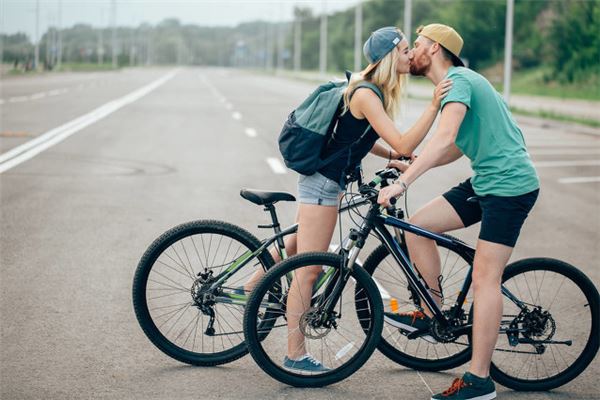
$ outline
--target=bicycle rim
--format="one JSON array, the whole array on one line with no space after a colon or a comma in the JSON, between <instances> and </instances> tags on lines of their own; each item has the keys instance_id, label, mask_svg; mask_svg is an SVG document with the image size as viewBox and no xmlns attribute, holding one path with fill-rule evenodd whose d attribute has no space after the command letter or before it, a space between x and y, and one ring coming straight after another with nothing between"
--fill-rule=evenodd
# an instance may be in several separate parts
<instances>
[{"instance_id":1,"label":"bicycle rim","mask_svg":"<svg viewBox=\"0 0 600 400\"><path fill-rule=\"evenodd\" d=\"M454 342L445 343L437 340L431 335L411 339L407 338L407 332L395 327L389 317L385 317L382 338L378 347L383 354L394 361L410 368L421 370L436 371L453 368L462 365L470 359L470 347L466 337L459 338ZM414 311L416 309L406 276L385 246L380 245L365 262L365 268L372 276L382 296L385 313L394 314ZM470 267L469 262L455 252L442 246L438 246L441 264L441 283L443 295L442 311L448 312L456 301ZM472 296L470 291L462 308L472 302Z\"/></svg>"},{"instance_id":2,"label":"bicycle rim","mask_svg":"<svg viewBox=\"0 0 600 400\"><path fill-rule=\"evenodd\" d=\"M598 351L599 319L599 306L598 293L589 279L574 267L555 259L523 259L506 268L504 286L521 301L526 303L530 312L519 317L521 309L504 296L503 328L510 327L510 321L517 321L516 326L524 332L518 334L520 340L535 340L538 344L510 342L508 334L500 334L492 359L491 374L499 383L517 390L548 390L562 385L573 379L583 371ZM544 340L556 343L539 343ZM546 311L550 317L543 317ZM540 307L539 311L533 311L536 307Z\"/></svg>"},{"instance_id":3,"label":"bicycle rim","mask_svg":"<svg viewBox=\"0 0 600 400\"><path fill-rule=\"evenodd\" d=\"M267 257L262 256L243 267L221 286L213 301L207 300L203 309L197 299L203 283L199 274L206 273L214 277L249 255L259 246L258 240L238 227L217 221L200 221L174 228L157 240L140 262L140 267L134 282L134 302L136 313L144 331L153 343L171 357L187 363L199 365L214 365L230 361L245 354L242 322L246 295L236 293L256 269L267 269L271 264ZM227 298L227 302L222 302L223 294L237 294L236 299ZM209 309L215 314L211 329Z\"/></svg>"},{"instance_id":4,"label":"bicycle rim","mask_svg":"<svg viewBox=\"0 0 600 400\"><path fill-rule=\"evenodd\" d=\"M247 306L244 322L245 335L251 355L262 369L277 380L290 385L304 387L318 387L338 382L353 373L365 362L375 349L382 327L381 303L373 283L362 268L357 267L343 289L342 294L334 309L338 317L328 319L325 325L319 322L323 316L318 310L329 294L330 282L338 277L342 260L340 256L328 253L306 253L286 260L270 271L253 292ZM329 370L324 371L300 370L302 362L284 361L285 356L295 360L308 353ZM322 285L314 284L303 293L299 282L305 278L306 267L312 268L326 278ZM268 331L261 329L257 315L262 309L274 319ZM281 296L271 290L281 284ZM362 322L368 329L362 329L360 318L366 318ZM270 301L275 297L279 298L274 302Z\"/></svg>"}]
</instances>

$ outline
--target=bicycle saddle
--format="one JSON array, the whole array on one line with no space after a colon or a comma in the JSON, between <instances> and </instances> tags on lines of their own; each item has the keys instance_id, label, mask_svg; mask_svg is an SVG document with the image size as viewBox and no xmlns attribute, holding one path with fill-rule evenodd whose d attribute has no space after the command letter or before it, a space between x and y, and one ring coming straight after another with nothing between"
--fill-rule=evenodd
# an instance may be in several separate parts
<instances>
[{"instance_id":1,"label":"bicycle saddle","mask_svg":"<svg viewBox=\"0 0 600 400\"><path fill-rule=\"evenodd\" d=\"M266 191L251 189L242 189L240 192L241 197L247 200L258 205L273 204L279 201L295 201L296 199L294 196L286 192L282 192Z\"/></svg>"}]
</instances>

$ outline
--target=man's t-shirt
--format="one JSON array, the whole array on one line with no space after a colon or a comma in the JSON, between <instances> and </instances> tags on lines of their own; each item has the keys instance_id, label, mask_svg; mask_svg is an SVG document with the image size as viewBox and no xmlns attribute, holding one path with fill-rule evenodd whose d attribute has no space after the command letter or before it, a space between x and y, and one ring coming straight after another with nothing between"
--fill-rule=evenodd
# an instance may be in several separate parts
<instances>
[{"instance_id":1,"label":"man's t-shirt","mask_svg":"<svg viewBox=\"0 0 600 400\"><path fill-rule=\"evenodd\" d=\"M452 102L459 102L467 106L467 111L454 144L471 160L471 166L474 172L471 182L476 195L516 196L528 193L539 188L539 179L525 145L523 135L513 118L501 96L483 76L465 67L451 67L446 77L452 80L453 85L447 96L442 100L441 107Z\"/></svg>"}]
</instances>

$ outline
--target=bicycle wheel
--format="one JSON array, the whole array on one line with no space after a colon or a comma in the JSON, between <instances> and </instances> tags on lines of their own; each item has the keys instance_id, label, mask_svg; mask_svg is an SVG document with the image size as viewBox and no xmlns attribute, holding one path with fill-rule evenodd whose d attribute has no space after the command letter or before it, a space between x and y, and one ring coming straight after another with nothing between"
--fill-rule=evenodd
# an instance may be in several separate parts
<instances>
[{"instance_id":1,"label":"bicycle wheel","mask_svg":"<svg viewBox=\"0 0 600 400\"><path fill-rule=\"evenodd\" d=\"M382 338L378 346L379 350L392 361L415 370L432 371L439 371L457 367L469 361L471 354L470 346L466 337L449 342L437 341L431 336L408 339L407 333L392 325L392 320L385 317ZM381 293L385 313L391 313L409 312L415 310L415 303L405 274L384 245L380 245L369 255L364 264L364 268L373 278ZM448 312L455 303L470 267L470 262L460 255L443 245L438 245L441 263L441 286L443 295L442 312ZM464 304L471 303L472 297L470 292ZM463 318L467 318L466 313Z\"/></svg>"},{"instance_id":2,"label":"bicycle wheel","mask_svg":"<svg viewBox=\"0 0 600 400\"><path fill-rule=\"evenodd\" d=\"M500 334L493 356L490 373L495 381L514 390L534 391L549 390L563 385L578 376L590 363L598 351L600 334L599 330L600 324L599 294L591 281L580 271L573 266L558 260L546 258L532 258L518 261L509 265L503 274L503 285L519 300L525 303L526 309L522 309L505 296L501 330L514 328L518 331L512 334L508 332Z\"/></svg>"},{"instance_id":3,"label":"bicycle wheel","mask_svg":"<svg viewBox=\"0 0 600 400\"><path fill-rule=\"evenodd\" d=\"M258 365L272 377L286 384L299 387L319 387L337 382L349 376L364 364L376 348L382 330L382 304L376 287L364 269L355 266L334 308L334 313L328 315L322 312L322 306L330 296L333 285L341 282L340 275L344 257L329 253L305 253L290 258L270 270L250 295L244 317L244 333L250 353ZM306 352L319 359L328 370L299 370L296 361L284 360L288 353L288 338L294 336L296 343L289 342L290 347L303 342ZM321 276L313 286L311 296L301 297L297 275L299 270L309 266L316 266L322 268ZM267 331L263 330L258 323L264 317L259 313L263 310L272 317ZM294 313L286 310L292 307L305 311ZM366 330L361 327L361 318L365 318ZM293 351L302 351L299 344Z\"/></svg>"},{"instance_id":4,"label":"bicycle wheel","mask_svg":"<svg viewBox=\"0 0 600 400\"><path fill-rule=\"evenodd\" d=\"M242 332L243 311L246 295L237 295L234 302L228 297L224 297L222 293L233 294L257 268L267 270L275 263L267 250L252 260L224 282L217 292L201 295L203 288L224 270L248 256L260 247L260 241L244 229L222 221L200 220L179 225L164 233L151 244L140 260L133 281L133 306L139 323L149 340L166 354L175 359L188 364L208 366L230 362L241 357L247 353ZM211 314L214 319L211 325Z\"/></svg>"}]
</instances>

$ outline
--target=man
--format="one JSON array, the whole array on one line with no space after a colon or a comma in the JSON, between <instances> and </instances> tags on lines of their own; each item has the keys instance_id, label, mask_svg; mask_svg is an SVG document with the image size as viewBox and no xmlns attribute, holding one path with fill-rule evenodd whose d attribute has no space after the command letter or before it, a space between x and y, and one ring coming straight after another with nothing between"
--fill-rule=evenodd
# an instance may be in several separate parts
<instances>
[{"instance_id":1,"label":"man","mask_svg":"<svg viewBox=\"0 0 600 400\"><path fill-rule=\"evenodd\" d=\"M465 67L459 57L464 41L453 28L439 24L430 24L417 30L418 37L410 54L411 74L426 76L435 84L448 77L454 83L448 95L442 100L440 121L435 133L420 155L395 184L381 190L378 202L388 206L390 198L399 196L421 175L433 167L448 164L465 154L471 161L473 176L427 204L410 219L414 224L439 233L469 226L481 221L481 228L475 254L472 285L474 300L473 351L469 370L447 390L431 399L492 399L496 397L494 384L489 375L489 368L498 333L503 304L500 288L502 273L510 257L522 226L538 195L539 179L526 149L523 136L501 97L484 77ZM408 233L406 239L411 259L431 288L439 288L437 279L440 273L440 260L434 241ZM430 325L431 311L426 307L421 311L393 315L394 319L412 329ZM433 297L440 301L438 291L432 290Z\"/></svg>"}]
</instances>

